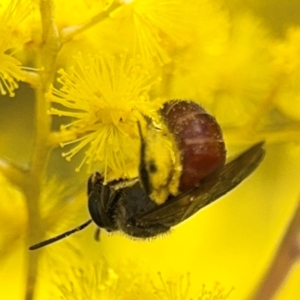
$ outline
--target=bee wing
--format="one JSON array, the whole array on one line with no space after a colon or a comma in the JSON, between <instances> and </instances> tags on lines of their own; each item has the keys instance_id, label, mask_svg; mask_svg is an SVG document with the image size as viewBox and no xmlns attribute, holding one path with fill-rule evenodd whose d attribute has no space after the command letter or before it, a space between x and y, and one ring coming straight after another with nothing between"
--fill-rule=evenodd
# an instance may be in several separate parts
<instances>
[{"instance_id":1,"label":"bee wing","mask_svg":"<svg viewBox=\"0 0 300 300\"><path fill-rule=\"evenodd\" d=\"M226 164L220 169L201 180L197 186L191 190L175 197L171 197L163 204L145 213L140 214L134 217L137 224L162 224L171 227L183 221L191 216L201 209L214 201L234 188L253 172L258 166L264 157L265 151L262 147L264 142L256 144Z\"/></svg>"}]
</instances>

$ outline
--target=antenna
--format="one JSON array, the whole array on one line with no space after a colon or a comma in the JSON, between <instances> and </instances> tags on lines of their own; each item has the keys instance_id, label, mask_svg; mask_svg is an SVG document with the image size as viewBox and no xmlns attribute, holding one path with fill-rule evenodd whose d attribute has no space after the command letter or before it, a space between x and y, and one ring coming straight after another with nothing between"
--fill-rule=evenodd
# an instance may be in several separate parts
<instances>
[{"instance_id":1,"label":"antenna","mask_svg":"<svg viewBox=\"0 0 300 300\"><path fill-rule=\"evenodd\" d=\"M30 247L29 246L29 250L35 250L43 247L60 240L65 238L72 234L82 230L88 226L92 221L91 219L81 225L73 229L61 234L57 236L41 242Z\"/></svg>"}]
</instances>

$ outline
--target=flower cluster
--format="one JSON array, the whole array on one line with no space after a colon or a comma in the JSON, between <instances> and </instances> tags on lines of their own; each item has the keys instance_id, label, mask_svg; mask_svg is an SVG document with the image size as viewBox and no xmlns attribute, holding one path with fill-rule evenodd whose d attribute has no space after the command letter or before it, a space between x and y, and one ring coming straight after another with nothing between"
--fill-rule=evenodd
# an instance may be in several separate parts
<instances>
[{"instance_id":1,"label":"flower cluster","mask_svg":"<svg viewBox=\"0 0 300 300\"><path fill-rule=\"evenodd\" d=\"M101 55L85 58L81 54L76 57L76 66L72 67L67 71L61 69L59 83L63 86L59 89L53 87L49 94L49 99L55 104L61 104L58 108L51 108L50 113L54 115L71 117L73 121L67 125L62 125L62 130L73 131L78 138L61 145L65 146L71 143L78 143L73 149L63 154L69 161L76 153L85 148L85 156L78 168L78 171L85 161L89 166L89 173L96 164L97 169L101 171L107 180L122 177L130 177L130 173L137 169L139 153L139 139L137 123L141 116L154 117L159 107L159 103L149 99L149 90L155 82L151 77L148 72L126 55L115 57Z\"/></svg>"},{"instance_id":2,"label":"flower cluster","mask_svg":"<svg viewBox=\"0 0 300 300\"><path fill-rule=\"evenodd\" d=\"M0 29L1 27L0 36L0 93L3 95L7 94L12 97L15 95L14 91L18 86L17 82L24 79L24 75L21 68L21 62L14 57L16 51L20 49L25 42L25 37L23 37L19 34L18 29L22 21L30 14L31 11L30 0L13 0L0 10Z\"/></svg>"},{"instance_id":3,"label":"flower cluster","mask_svg":"<svg viewBox=\"0 0 300 300\"><path fill-rule=\"evenodd\" d=\"M72 267L62 270L56 270L52 277L54 287L49 294L53 297L58 297L64 300L79 299L77 300L85 299L122 300L130 299L135 300L145 299L150 300L182 300L186 299L195 300L230 300L234 288L226 289L219 283L215 283L211 288L205 285L199 285L197 289L192 289L193 286L197 286L195 278L191 278L191 274L186 274L178 276L174 275L168 278L160 273L151 278L149 274L138 274L135 269L127 265L122 265L116 270L110 266L105 260L101 260L91 265L87 265L83 268Z\"/></svg>"},{"instance_id":4,"label":"flower cluster","mask_svg":"<svg viewBox=\"0 0 300 300\"><path fill-rule=\"evenodd\" d=\"M154 60L161 66L171 61L170 55L176 48L188 45L192 40L193 26L195 18L195 13L196 5L191 0L185 1L181 0L171 1L140 0L132 1L124 1L122 6L111 15L116 23L122 22L125 25L123 29L128 34L124 34L128 40L125 44L130 47L129 42L133 45L132 51L137 55L141 57L145 64L150 63Z\"/></svg>"}]
</instances>

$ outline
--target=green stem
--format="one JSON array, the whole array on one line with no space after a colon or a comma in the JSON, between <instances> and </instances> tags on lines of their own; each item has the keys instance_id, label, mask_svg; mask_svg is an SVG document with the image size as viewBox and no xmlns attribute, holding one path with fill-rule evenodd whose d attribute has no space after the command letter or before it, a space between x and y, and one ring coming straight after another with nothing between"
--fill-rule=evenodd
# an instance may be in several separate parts
<instances>
[{"instance_id":1,"label":"green stem","mask_svg":"<svg viewBox=\"0 0 300 300\"><path fill-rule=\"evenodd\" d=\"M99 23L108 18L111 13L121 6L121 4L119 3L114 2L106 11L103 11L93 17L89 21L84 24L76 26L70 27L64 29L61 34L62 36L61 40L63 44L69 41L75 37L76 36L89 29Z\"/></svg>"},{"instance_id":2,"label":"green stem","mask_svg":"<svg viewBox=\"0 0 300 300\"><path fill-rule=\"evenodd\" d=\"M61 46L59 35L54 20L54 5L53 0L40 0L40 10L42 26L42 44L40 60L40 65L43 72L41 72L41 83L36 90L35 114L36 130L36 137L31 159L30 169L26 177L23 190L27 201L28 220L27 241L27 246L31 245L42 239L44 230L41 229L41 218L40 209L41 189L44 179L44 175L51 149L48 140L51 128L51 120L47 114L49 107L49 103L45 98L45 94L54 78L56 70L56 59ZM28 250L27 255L28 266L27 271L26 296L26 300L32 300L35 294L37 278L39 255L40 251L29 252Z\"/></svg>"}]
</instances>

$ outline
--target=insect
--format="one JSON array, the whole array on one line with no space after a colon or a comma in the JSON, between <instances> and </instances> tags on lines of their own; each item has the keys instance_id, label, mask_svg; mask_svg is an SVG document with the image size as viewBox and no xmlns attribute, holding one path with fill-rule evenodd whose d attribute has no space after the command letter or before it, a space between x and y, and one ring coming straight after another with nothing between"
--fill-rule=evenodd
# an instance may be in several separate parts
<instances>
[{"instance_id":1,"label":"insect","mask_svg":"<svg viewBox=\"0 0 300 300\"><path fill-rule=\"evenodd\" d=\"M171 168L167 171L165 176L160 176L158 181L151 180L162 173L162 168L148 152L147 148L151 142L144 138L139 124L139 129L141 141L139 177L130 181L124 180L114 181L104 185L104 177L98 171L89 177L87 185L88 207L91 219L76 228L32 246L28 249L34 250L55 242L83 229L93 222L99 227L96 233L103 229L109 232L122 231L131 237L144 238L153 237L168 231L174 226L184 221L212 202L233 189L254 171L263 159L265 152L262 142L256 144L234 158L226 162L226 152L221 130L215 119L211 116L199 105L191 101L174 100L165 104L160 112L163 122L168 130L178 155L174 157L179 161L180 167L176 172ZM158 194L153 191L163 189L169 192L167 196L159 201L155 198ZM170 184L177 188L169 189Z\"/></svg>"}]
</instances>

